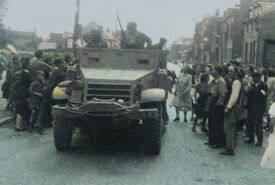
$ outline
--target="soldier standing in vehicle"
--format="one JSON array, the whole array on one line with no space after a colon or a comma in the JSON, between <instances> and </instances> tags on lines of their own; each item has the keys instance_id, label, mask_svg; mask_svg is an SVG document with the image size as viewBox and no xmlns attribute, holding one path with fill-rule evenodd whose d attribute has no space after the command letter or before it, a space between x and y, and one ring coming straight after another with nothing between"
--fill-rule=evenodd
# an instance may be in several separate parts
<instances>
[{"instance_id":1,"label":"soldier standing in vehicle","mask_svg":"<svg viewBox=\"0 0 275 185\"><path fill-rule=\"evenodd\" d=\"M168 40L162 37L159 42L158 44L154 44L151 49L159 50L163 51L167 48L165 48L167 41Z\"/></svg>"},{"instance_id":2,"label":"soldier standing in vehicle","mask_svg":"<svg viewBox=\"0 0 275 185\"><path fill-rule=\"evenodd\" d=\"M137 24L134 22L129 22L127 26L127 30L125 34L123 30L122 31L121 48L126 49L141 49L150 48L152 44L152 40L146 35L144 33L140 32L137 31Z\"/></svg>"},{"instance_id":3,"label":"soldier standing in vehicle","mask_svg":"<svg viewBox=\"0 0 275 185\"><path fill-rule=\"evenodd\" d=\"M87 44L86 47L91 48L108 48L108 46L107 42L104 41L102 37L102 32L99 30L95 30L91 31L91 32L84 35L83 38Z\"/></svg>"}]
</instances>

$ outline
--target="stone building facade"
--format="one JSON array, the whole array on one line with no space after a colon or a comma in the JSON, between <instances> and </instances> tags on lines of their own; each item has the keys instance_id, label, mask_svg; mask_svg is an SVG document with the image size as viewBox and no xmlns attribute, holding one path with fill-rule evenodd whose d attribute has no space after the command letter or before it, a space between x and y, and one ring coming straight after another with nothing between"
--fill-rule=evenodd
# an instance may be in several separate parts
<instances>
[{"instance_id":1,"label":"stone building facade","mask_svg":"<svg viewBox=\"0 0 275 185\"><path fill-rule=\"evenodd\" d=\"M171 46L170 53L169 57L170 61L177 63L177 62L188 63L190 62L192 56L190 56L190 50L192 50L193 40L193 38L180 38L179 40L172 43Z\"/></svg>"},{"instance_id":2,"label":"stone building facade","mask_svg":"<svg viewBox=\"0 0 275 185\"><path fill-rule=\"evenodd\" d=\"M194 37L193 48L193 60L194 62L213 63L217 63L219 58L220 54L219 50L216 50L216 49L218 45L217 37L218 27L218 23L220 22L221 18L217 13L215 16L211 16L204 18L201 22L197 23Z\"/></svg>"},{"instance_id":3,"label":"stone building facade","mask_svg":"<svg viewBox=\"0 0 275 185\"><path fill-rule=\"evenodd\" d=\"M275 68L275 6L262 14L258 19L259 23L258 29L259 31L257 53L257 65L260 65L267 68Z\"/></svg>"},{"instance_id":4,"label":"stone building facade","mask_svg":"<svg viewBox=\"0 0 275 185\"><path fill-rule=\"evenodd\" d=\"M194 62L217 63L231 62L229 61L239 59L244 63L254 65L273 66L275 67L275 12L274 8L275 0L240 0L239 4L232 8L227 9L222 16L217 15L204 18L201 22L196 25L196 30L194 35L193 54Z\"/></svg>"},{"instance_id":5,"label":"stone building facade","mask_svg":"<svg viewBox=\"0 0 275 185\"><path fill-rule=\"evenodd\" d=\"M275 7L275 3L267 2L259 2L252 5L249 10L249 17L248 19L244 21L244 35L243 56L243 62L252 65L258 65L262 64L262 60L260 59L264 56L260 56L263 54L260 54L263 49L264 42L260 40L266 40L265 38L260 38L260 34L263 37L267 37L262 35L267 31L264 28L271 25L269 24L272 22L265 22L265 17L271 16L270 15L270 11ZM273 35L275 34L275 33L271 33L267 36Z\"/></svg>"}]
</instances>

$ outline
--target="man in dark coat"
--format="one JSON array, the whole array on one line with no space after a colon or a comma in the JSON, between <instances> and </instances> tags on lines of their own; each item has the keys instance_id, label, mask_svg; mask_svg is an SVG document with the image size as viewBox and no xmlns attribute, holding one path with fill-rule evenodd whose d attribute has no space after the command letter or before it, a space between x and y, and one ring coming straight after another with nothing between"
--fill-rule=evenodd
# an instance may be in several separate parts
<instances>
[{"instance_id":1,"label":"man in dark coat","mask_svg":"<svg viewBox=\"0 0 275 185\"><path fill-rule=\"evenodd\" d=\"M209 140L206 144L210 145L211 148L221 148L224 146L225 142L225 137L223 129L224 127L224 112L225 100L227 93L227 86L225 81L222 76L223 69L219 66L216 66L214 70L213 69L213 74L214 80L210 86L210 95L208 105L206 109L209 111Z\"/></svg>"},{"instance_id":2,"label":"man in dark coat","mask_svg":"<svg viewBox=\"0 0 275 185\"><path fill-rule=\"evenodd\" d=\"M266 100L268 88L266 84L262 81L261 80L261 75L259 72L255 72L252 76L253 80L253 84L251 86L248 92L248 126L247 130L248 138L245 142L246 143L254 143L255 135L255 129L256 131L257 141L256 146L262 146L263 140L263 117L266 110Z\"/></svg>"},{"instance_id":3,"label":"man in dark coat","mask_svg":"<svg viewBox=\"0 0 275 185\"><path fill-rule=\"evenodd\" d=\"M15 131L24 131L26 127L29 123L30 112L28 104L28 100L29 96L28 89L30 85L30 80L28 71L24 70L22 70L15 73L15 80L13 84L13 91L15 106L15 114L16 118Z\"/></svg>"}]
</instances>

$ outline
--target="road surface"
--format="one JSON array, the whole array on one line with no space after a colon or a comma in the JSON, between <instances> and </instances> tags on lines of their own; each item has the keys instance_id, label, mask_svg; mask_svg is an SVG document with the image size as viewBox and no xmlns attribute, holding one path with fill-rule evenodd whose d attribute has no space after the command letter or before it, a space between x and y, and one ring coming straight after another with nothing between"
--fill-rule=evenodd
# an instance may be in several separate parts
<instances>
[{"instance_id":1,"label":"road surface","mask_svg":"<svg viewBox=\"0 0 275 185\"><path fill-rule=\"evenodd\" d=\"M191 133L192 123L177 123L169 122L168 130L163 139L163 147L160 155L156 157L148 156L144 155L137 150L133 150L134 146L130 143L94 142L89 142L79 134L75 139L72 150L66 153L57 152L53 143L52 130L50 129L42 136L36 133L17 133L12 130L12 124L7 125L0 128L0 185L112 185L222 185L275 185L275 170L266 169L260 168L260 162L266 146L261 148L250 145L246 145L240 142L235 157L227 157L219 155L220 150L213 150L202 144L208 139L203 133ZM175 116L175 111L169 108L169 115L172 120Z\"/></svg>"}]
</instances>

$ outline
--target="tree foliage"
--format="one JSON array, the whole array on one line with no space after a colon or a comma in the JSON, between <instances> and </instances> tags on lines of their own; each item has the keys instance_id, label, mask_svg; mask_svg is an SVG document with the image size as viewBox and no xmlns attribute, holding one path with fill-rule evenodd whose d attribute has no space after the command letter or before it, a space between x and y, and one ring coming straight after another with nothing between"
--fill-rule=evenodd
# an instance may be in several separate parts
<instances>
[{"instance_id":1,"label":"tree foliage","mask_svg":"<svg viewBox=\"0 0 275 185\"><path fill-rule=\"evenodd\" d=\"M6 11L6 4L7 0L0 0L0 23L2 27L3 25L3 19L5 15Z\"/></svg>"},{"instance_id":2,"label":"tree foliage","mask_svg":"<svg viewBox=\"0 0 275 185\"><path fill-rule=\"evenodd\" d=\"M0 47L1 47L5 46L8 40L8 35L3 23L3 19L5 15L6 11L6 4L7 0L0 0Z\"/></svg>"}]
</instances>

